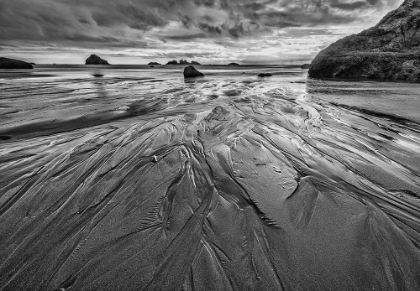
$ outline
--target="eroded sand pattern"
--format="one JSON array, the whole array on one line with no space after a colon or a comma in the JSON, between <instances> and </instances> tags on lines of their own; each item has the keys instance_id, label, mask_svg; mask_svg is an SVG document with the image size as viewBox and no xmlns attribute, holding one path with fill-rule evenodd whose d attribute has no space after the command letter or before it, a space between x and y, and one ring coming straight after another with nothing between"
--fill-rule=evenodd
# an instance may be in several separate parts
<instances>
[{"instance_id":1,"label":"eroded sand pattern","mask_svg":"<svg viewBox=\"0 0 420 291\"><path fill-rule=\"evenodd\" d=\"M416 121L319 100L313 96L329 87L319 81L310 81L306 84L280 84L275 78L269 81L249 77L218 79L214 77L185 83L174 79L130 79L105 76L102 80L72 79L22 81L18 91L14 80L2 80L0 143L0 290L152 290L420 290L420 124ZM18 107L16 99L23 95L26 101Z\"/></svg>"}]
</instances>

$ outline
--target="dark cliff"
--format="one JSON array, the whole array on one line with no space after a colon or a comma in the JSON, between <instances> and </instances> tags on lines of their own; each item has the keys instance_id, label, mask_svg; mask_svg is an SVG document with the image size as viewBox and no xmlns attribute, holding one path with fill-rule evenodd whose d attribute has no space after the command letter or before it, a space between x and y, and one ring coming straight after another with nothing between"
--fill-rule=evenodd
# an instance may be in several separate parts
<instances>
[{"instance_id":1,"label":"dark cliff","mask_svg":"<svg viewBox=\"0 0 420 291\"><path fill-rule=\"evenodd\" d=\"M23 61L6 58L0 57L0 69L33 69L33 68L32 64L28 63Z\"/></svg>"},{"instance_id":2,"label":"dark cliff","mask_svg":"<svg viewBox=\"0 0 420 291\"><path fill-rule=\"evenodd\" d=\"M416 0L406 0L399 8L387 14L377 25L358 34L346 37L334 43L319 53L313 61L309 69L309 76L315 78L341 78L364 79L393 80L399 80L416 82L420 82L420 1Z\"/></svg>"}]
</instances>

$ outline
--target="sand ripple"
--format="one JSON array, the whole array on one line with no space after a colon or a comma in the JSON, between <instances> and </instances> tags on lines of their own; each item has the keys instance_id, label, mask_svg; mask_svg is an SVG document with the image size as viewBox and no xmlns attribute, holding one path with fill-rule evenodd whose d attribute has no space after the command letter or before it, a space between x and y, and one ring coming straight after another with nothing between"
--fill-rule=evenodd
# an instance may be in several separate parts
<instances>
[{"instance_id":1,"label":"sand ripple","mask_svg":"<svg viewBox=\"0 0 420 291\"><path fill-rule=\"evenodd\" d=\"M125 81L111 80L107 86L87 82L44 84L45 88L21 88L33 94L51 92L38 103L28 95L27 103L20 108L11 94L3 104L9 114L2 115L0 148L0 290L53 290L59 288L75 290L420 290L420 125L414 121L398 119L349 106L316 102L304 86L277 86L256 80L161 84L145 80Z\"/></svg>"}]
</instances>

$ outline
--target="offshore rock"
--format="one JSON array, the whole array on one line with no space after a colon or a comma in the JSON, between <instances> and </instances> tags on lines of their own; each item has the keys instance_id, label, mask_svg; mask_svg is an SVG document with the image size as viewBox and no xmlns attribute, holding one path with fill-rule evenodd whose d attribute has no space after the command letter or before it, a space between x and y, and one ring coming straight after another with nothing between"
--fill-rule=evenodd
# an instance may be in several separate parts
<instances>
[{"instance_id":1,"label":"offshore rock","mask_svg":"<svg viewBox=\"0 0 420 291\"><path fill-rule=\"evenodd\" d=\"M312 62L309 71L309 76L313 78L339 78L362 79L396 80L420 82L420 33L418 33L420 26L420 2L417 0L406 0L399 8L387 14L377 25L358 34L346 37L334 43L324 50L319 53Z\"/></svg>"},{"instance_id":2,"label":"offshore rock","mask_svg":"<svg viewBox=\"0 0 420 291\"><path fill-rule=\"evenodd\" d=\"M182 59L181 59L179 63L179 64L184 65L201 65L200 63L196 61L192 61L190 62L186 60ZM176 61L172 61L176 63L174 64L177 64Z\"/></svg>"},{"instance_id":3,"label":"offshore rock","mask_svg":"<svg viewBox=\"0 0 420 291\"><path fill-rule=\"evenodd\" d=\"M94 54L93 54L87 59L86 60L86 65L109 65L108 61L104 60L98 56Z\"/></svg>"},{"instance_id":4,"label":"offshore rock","mask_svg":"<svg viewBox=\"0 0 420 291\"><path fill-rule=\"evenodd\" d=\"M261 73L257 75L259 76L257 77L264 77L262 78L266 77L270 77L273 75L270 73Z\"/></svg>"},{"instance_id":5,"label":"offshore rock","mask_svg":"<svg viewBox=\"0 0 420 291\"><path fill-rule=\"evenodd\" d=\"M194 66L188 66L184 68L184 73L183 73L185 78L203 77L204 77L204 74L195 69Z\"/></svg>"},{"instance_id":6,"label":"offshore rock","mask_svg":"<svg viewBox=\"0 0 420 291\"><path fill-rule=\"evenodd\" d=\"M8 58L0 57L0 69L33 69L33 66L29 63L19 60L10 59Z\"/></svg>"}]
</instances>

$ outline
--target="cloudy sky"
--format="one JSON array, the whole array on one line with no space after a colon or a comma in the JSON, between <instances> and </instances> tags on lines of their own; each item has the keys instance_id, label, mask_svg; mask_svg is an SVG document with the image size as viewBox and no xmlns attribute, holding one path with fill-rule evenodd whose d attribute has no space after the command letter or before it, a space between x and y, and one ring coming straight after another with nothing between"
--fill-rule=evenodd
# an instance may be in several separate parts
<instances>
[{"instance_id":1,"label":"cloudy sky","mask_svg":"<svg viewBox=\"0 0 420 291\"><path fill-rule=\"evenodd\" d=\"M238 62L244 64L270 64L303 63L310 61L318 51L324 48L334 41L348 34L356 33L377 23L386 13L399 6L404 0L203 0L0 0L0 56L16 58L38 63L56 63L81 64L91 53L95 53L115 64L142 64L154 61L165 63L170 60L184 58L198 61L204 64L223 64L229 62Z\"/></svg>"}]
</instances>

